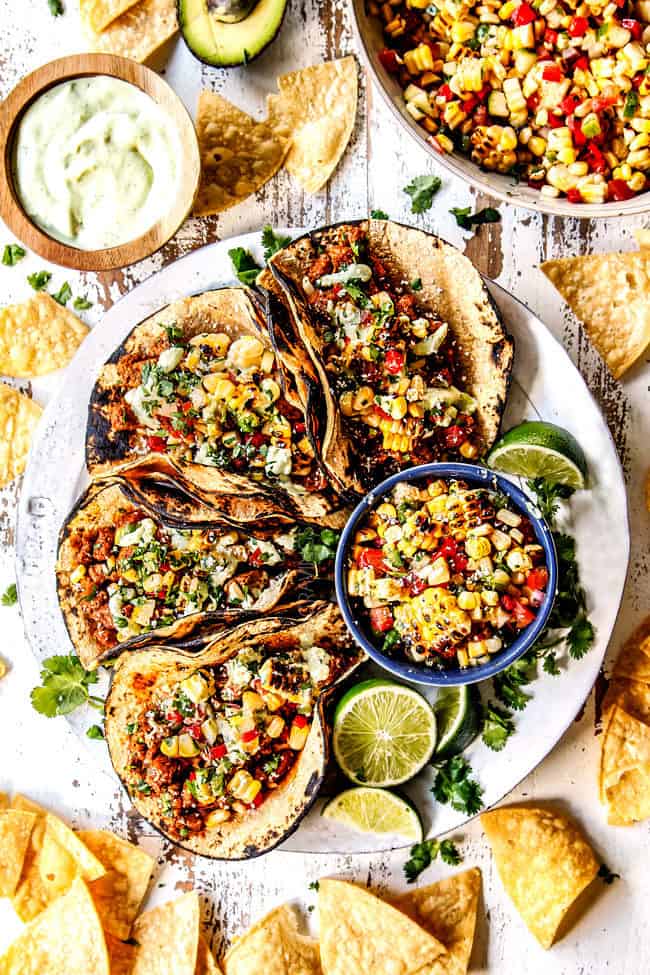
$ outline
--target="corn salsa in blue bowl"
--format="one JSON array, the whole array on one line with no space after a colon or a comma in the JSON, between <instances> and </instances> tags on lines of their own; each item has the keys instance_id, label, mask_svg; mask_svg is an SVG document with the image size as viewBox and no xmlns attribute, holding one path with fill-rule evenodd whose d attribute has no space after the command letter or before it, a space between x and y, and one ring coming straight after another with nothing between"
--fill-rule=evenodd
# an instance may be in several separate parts
<instances>
[{"instance_id":1,"label":"corn salsa in blue bowl","mask_svg":"<svg viewBox=\"0 0 650 975\"><path fill-rule=\"evenodd\" d=\"M495 676L526 652L541 634L551 611L557 587L557 557L551 531L533 503L516 485L479 464L436 463L414 467L388 478L365 497L352 514L342 534L335 565L336 593L341 612L355 640L376 663L402 679L433 685L470 684Z\"/></svg>"}]
</instances>

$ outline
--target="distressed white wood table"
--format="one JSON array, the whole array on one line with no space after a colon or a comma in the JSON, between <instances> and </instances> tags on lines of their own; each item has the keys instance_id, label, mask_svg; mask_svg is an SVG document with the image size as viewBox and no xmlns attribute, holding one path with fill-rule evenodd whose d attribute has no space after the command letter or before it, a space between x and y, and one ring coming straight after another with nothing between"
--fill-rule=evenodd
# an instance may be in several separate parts
<instances>
[{"instance_id":1,"label":"distressed white wood table","mask_svg":"<svg viewBox=\"0 0 650 975\"><path fill-rule=\"evenodd\" d=\"M354 140L326 192L307 198L283 172L252 199L219 217L189 221L161 252L137 266L111 274L83 275L52 267L54 288L69 280L74 292L86 294L95 304L85 317L100 328L102 310L158 269L198 246L271 223L306 227L367 213L369 207L380 207L396 219L416 223L461 246L478 267L531 306L566 347L602 407L622 458L628 487L632 530L632 558L626 594L608 657L650 608L650 519L643 504L643 484L649 461L650 411L648 355L620 383L614 382L576 323L537 267L542 258L634 248L632 232L644 219L588 221L551 219L500 204L502 220L467 240L448 211L451 206L486 206L489 202L440 170L444 185L431 211L416 218L402 189L414 176L435 171L436 163L404 135L373 89L363 88ZM107 825L161 855L154 896L166 899L178 890L197 889L204 895L204 924L216 951L245 924L278 902L300 896L313 900L307 884L324 874L354 877L382 891L401 887L404 853L381 856L322 856L277 852L245 864L213 864L170 849L132 813L115 779L98 771L87 747L75 738L63 719L41 719L31 708L28 694L38 679L38 667L25 640L18 609L0 608L0 651L11 669L0 685L0 789L25 792L78 826ZM508 798L514 801L551 801L580 819L603 860L622 877L610 887L595 883L591 904L567 936L547 954L535 943L503 893L478 822L465 830L462 846L466 866L477 865L483 869L484 898L471 970L506 975L525 970L528 975L645 975L650 969L650 887L648 823L627 830L607 827L596 793L598 706L605 685L602 680L570 730L546 761ZM354 51L348 0L291 0L285 25L275 45L249 68L222 72L202 66L188 55L182 44L172 45L159 65L192 112L201 86L216 90L260 117L277 73ZM53 20L45 0L0 0L0 93L4 96L23 75L50 59L83 49L75 0L66 0L66 15ZM13 550L16 500L21 486L18 482L0 494L0 592L15 578ZM31 293L25 275L46 265L32 254L15 268L0 267L1 303L24 299ZM43 403L60 380L58 376L23 386ZM421 878L424 883L442 876L447 868L435 865ZM0 943L8 937L10 920L0 913ZM603 538L603 558L607 559L607 539ZM12 239L5 230L0 245Z\"/></svg>"}]
</instances>

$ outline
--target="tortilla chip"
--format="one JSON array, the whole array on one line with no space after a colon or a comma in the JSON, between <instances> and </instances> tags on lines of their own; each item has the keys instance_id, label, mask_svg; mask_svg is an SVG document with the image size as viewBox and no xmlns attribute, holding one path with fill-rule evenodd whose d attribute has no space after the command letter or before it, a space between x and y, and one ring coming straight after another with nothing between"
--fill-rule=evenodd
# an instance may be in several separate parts
<instances>
[{"instance_id":1,"label":"tortilla chip","mask_svg":"<svg viewBox=\"0 0 650 975\"><path fill-rule=\"evenodd\" d=\"M44 375L66 366L89 331L88 327L74 314L54 300L49 294L39 292L27 301L0 309L0 374L16 378L24 378Z\"/></svg>"},{"instance_id":2,"label":"tortilla chip","mask_svg":"<svg viewBox=\"0 0 650 975\"><path fill-rule=\"evenodd\" d=\"M641 250L650 250L650 229L635 229L633 233Z\"/></svg>"},{"instance_id":3,"label":"tortilla chip","mask_svg":"<svg viewBox=\"0 0 650 975\"><path fill-rule=\"evenodd\" d=\"M646 252L588 255L543 262L541 268L583 324L588 336L608 366L615 378L619 378L644 352L650 342L650 254Z\"/></svg>"},{"instance_id":4,"label":"tortilla chip","mask_svg":"<svg viewBox=\"0 0 650 975\"><path fill-rule=\"evenodd\" d=\"M477 867L445 878L428 886L411 891L398 899L394 904L438 940L449 952L450 964L447 970L451 975L463 975L467 972L475 935L479 895L481 888L481 871Z\"/></svg>"},{"instance_id":5,"label":"tortilla chip","mask_svg":"<svg viewBox=\"0 0 650 975\"><path fill-rule=\"evenodd\" d=\"M46 809L27 797L16 793L10 803L10 808L35 813L41 816L45 816L49 813Z\"/></svg>"},{"instance_id":6,"label":"tortilla chip","mask_svg":"<svg viewBox=\"0 0 650 975\"><path fill-rule=\"evenodd\" d=\"M36 814L15 810L0 811L0 897L9 897L13 896L21 876L25 856L27 852L32 831L37 819Z\"/></svg>"},{"instance_id":7,"label":"tortilla chip","mask_svg":"<svg viewBox=\"0 0 650 975\"><path fill-rule=\"evenodd\" d=\"M143 63L165 44L178 30L175 0L138 0L138 2L115 20L100 33L88 32L91 51L119 55Z\"/></svg>"},{"instance_id":8,"label":"tortilla chip","mask_svg":"<svg viewBox=\"0 0 650 975\"><path fill-rule=\"evenodd\" d=\"M259 122L216 93L202 90L199 97L196 125L202 164L201 182L194 208L195 215L208 215L222 212L244 200L261 188L281 167L289 145L288 135L279 132L277 123L271 120Z\"/></svg>"},{"instance_id":9,"label":"tortilla chip","mask_svg":"<svg viewBox=\"0 0 650 975\"><path fill-rule=\"evenodd\" d=\"M630 825L650 817L650 727L616 705L612 708L603 738L600 771L600 787L601 799L608 808L608 822L612 825Z\"/></svg>"},{"instance_id":10,"label":"tortilla chip","mask_svg":"<svg viewBox=\"0 0 650 975\"><path fill-rule=\"evenodd\" d=\"M133 938L136 943L131 975L194 975L197 965L200 915L198 894L188 893L173 901L168 902L139 916L133 927Z\"/></svg>"},{"instance_id":11,"label":"tortilla chip","mask_svg":"<svg viewBox=\"0 0 650 975\"><path fill-rule=\"evenodd\" d=\"M610 682L602 704L602 714L608 718L610 709L616 705L618 705L638 720L650 726L650 684L640 681L614 677Z\"/></svg>"},{"instance_id":12,"label":"tortilla chip","mask_svg":"<svg viewBox=\"0 0 650 975\"><path fill-rule=\"evenodd\" d=\"M138 2L138 0L80 0L80 12L82 21L91 31L99 33Z\"/></svg>"},{"instance_id":13,"label":"tortilla chip","mask_svg":"<svg viewBox=\"0 0 650 975\"><path fill-rule=\"evenodd\" d=\"M386 903L364 888L342 881L327 879L320 881L319 896L320 930L320 942L323 970L328 975L359 975L366 972L381 975L446 975L450 972L450 956L439 940L415 923L401 911Z\"/></svg>"},{"instance_id":14,"label":"tortilla chip","mask_svg":"<svg viewBox=\"0 0 650 975\"><path fill-rule=\"evenodd\" d=\"M36 402L4 383L0 383L0 487L6 486L24 471L26 464L32 437L42 413L42 409Z\"/></svg>"},{"instance_id":15,"label":"tortilla chip","mask_svg":"<svg viewBox=\"0 0 650 975\"><path fill-rule=\"evenodd\" d=\"M499 874L504 887L527 926L544 948L550 948L565 915L572 904L598 873L599 864L591 848L574 822L562 815L543 809L528 807L504 807L485 813L481 817L481 822L489 841Z\"/></svg>"},{"instance_id":16,"label":"tortilla chip","mask_svg":"<svg viewBox=\"0 0 650 975\"><path fill-rule=\"evenodd\" d=\"M9 795L3 792L0 792L0 810L4 810L10 807Z\"/></svg>"},{"instance_id":17,"label":"tortilla chip","mask_svg":"<svg viewBox=\"0 0 650 975\"><path fill-rule=\"evenodd\" d=\"M0 959L0 975L109 975L109 959L101 925L88 890L81 879L77 879L68 893L58 899L32 923L26 926L4 955Z\"/></svg>"},{"instance_id":18,"label":"tortilla chip","mask_svg":"<svg viewBox=\"0 0 650 975\"><path fill-rule=\"evenodd\" d=\"M352 135L357 111L358 85L356 61L352 55L341 59L312 66L280 76L277 83L281 93L268 96L269 116L285 126L292 139L285 166L307 192L316 193L325 186L340 160Z\"/></svg>"},{"instance_id":19,"label":"tortilla chip","mask_svg":"<svg viewBox=\"0 0 650 975\"><path fill-rule=\"evenodd\" d=\"M88 885L105 930L121 940L129 938L133 924L146 894L155 864L154 858L138 847L107 831L97 830L80 830L77 835L105 869L106 873Z\"/></svg>"},{"instance_id":20,"label":"tortilla chip","mask_svg":"<svg viewBox=\"0 0 650 975\"><path fill-rule=\"evenodd\" d=\"M650 683L650 615L641 623L624 644L614 664L613 677L618 678L625 678Z\"/></svg>"},{"instance_id":21,"label":"tortilla chip","mask_svg":"<svg viewBox=\"0 0 650 975\"><path fill-rule=\"evenodd\" d=\"M106 943L110 962L110 971L111 975L131 975L135 956L136 946L130 943L126 943L105 932ZM198 971L195 975L201 975Z\"/></svg>"},{"instance_id":22,"label":"tortilla chip","mask_svg":"<svg viewBox=\"0 0 650 975\"><path fill-rule=\"evenodd\" d=\"M221 970L216 962L208 945L201 935L199 935L197 959L195 975L221 975Z\"/></svg>"},{"instance_id":23,"label":"tortilla chip","mask_svg":"<svg viewBox=\"0 0 650 975\"><path fill-rule=\"evenodd\" d=\"M286 905L282 905L268 914L237 939L226 955L223 962L225 975L275 975L320 975L321 970L318 943L299 933L295 913Z\"/></svg>"}]
</instances>

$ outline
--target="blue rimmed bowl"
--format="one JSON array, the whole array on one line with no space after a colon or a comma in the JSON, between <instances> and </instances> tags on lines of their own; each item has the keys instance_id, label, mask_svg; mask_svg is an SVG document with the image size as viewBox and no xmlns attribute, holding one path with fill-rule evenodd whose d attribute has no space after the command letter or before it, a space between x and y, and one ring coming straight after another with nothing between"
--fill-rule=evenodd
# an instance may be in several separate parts
<instances>
[{"instance_id":1,"label":"blue rimmed bowl","mask_svg":"<svg viewBox=\"0 0 650 975\"><path fill-rule=\"evenodd\" d=\"M342 533L335 560L335 581L337 600L344 619L353 637L373 661L398 678L432 686L462 685L476 683L495 676L523 655L536 642L547 623L553 604L557 588L558 569L557 556L550 528L544 519L539 516L532 500L512 482L480 465L454 463L432 463L411 468L388 478L367 494L352 513ZM355 532L370 510L378 506L395 485L402 482L411 483L432 479L461 479L471 485L504 493L518 512L527 516L532 524L538 543L543 547L549 578L546 594L535 619L507 648L497 654L486 663L466 668L455 667L435 668L391 656L383 652L369 638L352 605L347 590L347 569L349 552L353 543Z\"/></svg>"}]
</instances>

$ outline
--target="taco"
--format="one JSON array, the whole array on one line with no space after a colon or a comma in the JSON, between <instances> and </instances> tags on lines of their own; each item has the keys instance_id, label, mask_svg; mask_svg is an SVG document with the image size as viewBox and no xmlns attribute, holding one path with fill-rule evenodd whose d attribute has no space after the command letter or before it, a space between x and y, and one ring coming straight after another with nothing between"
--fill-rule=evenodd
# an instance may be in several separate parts
<instances>
[{"instance_id":1,"label":"taco","mask_svg":"<svg viewBox=\"0 0 650 975\"><path fill-rule=\"evenodd\" d=\"M153 642L178 640L196 632L234 625L246 616L271 612L283 601L295 600L297 593L331 584L331 562L328 556L334 549L338 534L326 528L329 544L314 553L312 528L300 525L244 530L214 516L210 524L199 527L169 523L134 501L128 482L99 483L84 494L65 523L60 536L56 572L59 601L70 637L83 665L88 669L119 652ZM307 550L313 564L306 562L302 554ZM313 560L321 554L323 562L317 566Z\"/></svg>"},{"instance_id":2,"label":"taco","mask_svg":"<svg viewBox=\"0 0 650 975\"><path fill-rule=\"evenodd\" d=\"M91 395L86 445L86 462L92 477L139 468L144 462L154 479L158 470L195 491L209 508L216 496L229 495L239 520L255 520L271 510L324 523L344 521L344 515L332 515L340 505L330 490L318 458L318 410L312 402L322 394L316 372L304 348L283 346L281 356L272 344L261 305L250 290L234 286L178 300L136 326L104 366ZM173 495L166 507L174 515Z\"/></svg>"},{"instance_id":3,"label":"taco","mask_svg":"<svg viewBox=\"0 0 650 975\"><path fill-rule=\"evenodd\" d=\"M112 762L138 811L170 839L193 852L218 859L245 859L268 851L292 833L315 800L324 774L329 749L323 709L328 693L362 661L362 654L352 643L336 607L326 602L302 606L298 619L274 617L239 626L219 636L198 656L163 648L125 654L118 660L106 705L105 732Z\"/></svg>"},{"instance_id":4,"label":"taco","mask_svg":"<svg viewBox=\"0 0 650 975\"><path fill-rule=\"evenodd\" d=\"M456 249L430 234L387 221L371 220L340 224L303 236L273 256L269 264L276 286L267 270L260 282L276 295L281 292L297 335L309 352L322 383L327 407L327 421L321 437L321 457L336 485L363 491L390 474L414 464L445 460L472 460L483 455L497 437L511 374L514 347L477 269Z\"/></svg>"}]
</instances>

